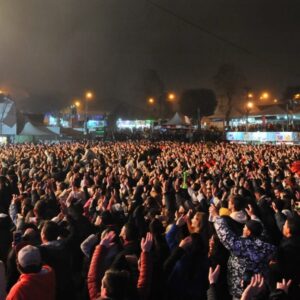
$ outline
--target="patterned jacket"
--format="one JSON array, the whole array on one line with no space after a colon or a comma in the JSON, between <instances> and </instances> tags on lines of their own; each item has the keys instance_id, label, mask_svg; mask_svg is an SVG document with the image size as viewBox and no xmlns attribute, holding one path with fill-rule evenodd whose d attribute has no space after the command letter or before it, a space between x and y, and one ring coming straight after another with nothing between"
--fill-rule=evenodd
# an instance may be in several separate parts
<instances>
[{"instance_id":1,"label":"patterned jacket","mask_svg":"<svg viewBox=\"0 0 300 300\"><path fill-rule=\"evenodd\" d=\"M227 274L229 290L230 294L236 297L240 297L243 291L242 284L243 279L246 273L251 274L257 274L259 273L266 277L268 272L268 263L270 258L275 251L276 247L257 238L249 238L239 237L230 230L224 218L217 217L215 221L214 226L218 236L223 245L230 251L230 256L228 262L228 274Z\"/></svg>"}]
</instances>

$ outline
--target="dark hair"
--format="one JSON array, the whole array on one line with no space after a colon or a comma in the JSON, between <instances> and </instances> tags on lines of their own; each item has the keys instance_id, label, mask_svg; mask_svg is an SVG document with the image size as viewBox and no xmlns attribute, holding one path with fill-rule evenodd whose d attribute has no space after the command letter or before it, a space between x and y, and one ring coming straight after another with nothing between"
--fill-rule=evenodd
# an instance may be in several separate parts
<instances>
[{"instance_id":1,"label":"dark hair","mask_svg":"<svg viewBox=\"0 0 300 300\"><path fill-rule=\"evenodd\" d=\"M24 267L22 267L17 261L17 267L20 272L20 273L27 274L34 273L38 273L40 272L42 268L42 264L36 265L31 265Z\"/></svg>"},{"instance_id":2,"label":"dark hair","mask_svg":"<svg viewBox=\"0 0 300 300\"><path fill-rule=\"evenodd\" d=\"M163 234L165 230L160 220L156 219L152 220L152 221L149 226L150 232L155 236L161 235Z\"/></svg>"},{"instance_id":3,"label":"dark hair","mask_svg":"<svg viewBox=\"0 0 300 300\"><path fill-rule=\"evenodd\" d=\"M231 198L233 205L235 209L235 210L239 211L243 209L245 206L245 202L243 198L244 197L239 196L241 195L238 195L234 196Z\"/></svg>"},{"instance_id":4,"label":"dark hair","mask_svg":"<svg viewBox=\"0 0 300 300\"><path fill-rule=\"evenodd\" d=\"M52 221L46 221L43 226L42 231L47 241L52 241L57 240L57 239L59 235L59 228L58 224Z\"/></svg>"},{"instance_id":5,"label":"dark hair","mask_svg":"<svg viewBox=\"0 0 300 300\"><path fill-rule=\"evenodd\" d=\"M129 222L124 225L126 238L129 241L134 241L138 239L138 231L136 227L132 222Z\"/></svg>"},{"instance_id":6,"label":"dark hair","mask_svg":"<svg viewBox=\"0 0 300 300\"><path fill-rule=\"evenodd\" d=\"M110 225L114 224L114 222L112 214L108 211L103 211L101 214L101 216L102 224L106 225Z\"/></svg>"},{"instance_id":7,"label":"dark hair","mask_svg":"<svg viewBox=\"0 0 300 300\"><path fill-rule=\"evenodd\" d=\"M282 211L284 209L284 205L285 205L284 201L276 199L273 200L273 201L275 204L276 208L280 211Z\"/></svg>"},{"instance_id":8,"label":"dark hair","mask_svg":"<svg viewBox=\"0 0 300 300\"><path fill-rule=\"evenodd\" d=\"M130 295L129 291L131 282L129 272L128 272L124 270L120 271L116 270L113 270L109 269L111 270L106 271L105 276L103 283L103 287L107 288L106 289L106 293L108 298L110 298L118 300L125 299L129 299Z\"/></svg>"},{"instance_id":9,"label":"dark hair","mask_svg":"<svg viewBox=\"0 0 300 300\"><path fill-rule=\"evenodd\" d=\"M300 217L296 214L291 217L287 219L287 224L290 230L291 235L293 236L300 235Z\"/></svg>"},{"instance_id":10,"label":"dark hair","mask_svg":"<svg viewBox=\"0 0 300 300\"><path fill-rule=\"evenodd\" d=\"M258 187L255 189L255 193L258 193L260 195L264 195L265 193L264 189L260 187Z\"/></svg>"},{"instance_id":11,"label":"dark hair","mask_svg":"<svg viewBox=\"0 0 300 300\"><path fill-rule=\"evenodd\" d=\"M261 223L257 221L253 220L248 220L246 223L247 228L250 230L251 234L251 236L258 237L262 234L263 230L263 227Z\"/></svg>"},{"instance_id":12,"label":"dark hair","mask_svg":"<svg viewBox=\"0 0 300 300\"><path fill-rule=\"evenodd\" d=\"M80 188L81 182L81 178L77 177L79 178L75 178L73 181L73 185L77 188Z\"/></svg>"},{"instance_id":13,"label":"dark hair","mask_svg":"<svg viewBox=\"0 0 300 300\"><path fill-rule=\"evenodd\" d=\"M34 206L34 211L36 216L43 219L45 218L46 210L46 203L43 201L39 200L39 202L38 200Z\"/></svg>"}]
</instances>

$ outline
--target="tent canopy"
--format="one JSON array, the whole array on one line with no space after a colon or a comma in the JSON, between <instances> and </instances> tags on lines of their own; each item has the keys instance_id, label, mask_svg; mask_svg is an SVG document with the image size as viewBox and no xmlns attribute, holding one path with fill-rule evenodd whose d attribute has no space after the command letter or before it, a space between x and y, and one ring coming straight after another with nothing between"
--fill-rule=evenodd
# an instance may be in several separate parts
<instances>
[{"instance_id":1,"label":"tent canopy","mask_svg":"<svg viewBox=\"0 0 300 300\"><path fill-rule=\"evenodd\" d=\"M190 119L186 116L181 116L177 111L175 114L165 125L177 126L181 125L182 126L190 126L191 124L191 123Z\"/></svg>"},{"instance_id":2,"label":"tent canopy","mask_svg":"<svg viewBox=\"0 0 300 300\"><path fill-rule=\"evenodd\" d=\"M56 135L56 134L45 127L42 127L36 126L29 121L27 121L24 126L19 135L23 135L38 136L51 136Z\"/></svg>"}]
</instances>

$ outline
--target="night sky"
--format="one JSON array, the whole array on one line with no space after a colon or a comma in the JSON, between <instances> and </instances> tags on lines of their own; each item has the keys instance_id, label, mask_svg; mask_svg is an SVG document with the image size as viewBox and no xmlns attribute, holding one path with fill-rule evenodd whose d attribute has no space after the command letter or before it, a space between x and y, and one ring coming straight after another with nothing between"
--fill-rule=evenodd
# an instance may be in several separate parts
<instances>
[{"instance_id":1,"label":"night sky","mask_svg":"<svg viewBox=\"0 0 300 300\"><path fill-rule=\"evenodd\" d=\"M140 92L142 77L146 69L155 69L165 85L166 89L179 93L186 88L214 88L212 78L222 63L234 63L244 72L249 86L257 90L267 89L273 93L274 97L279 97L286 85L300 85L300 20L299 15L300 1L258 0L247 1L243 0L109 0L1 0L0 8L0 86L14 96L20 108L33 111L41 111L61 108L71 103L75 97L80 97L86 89L92 89L96 96L92 104L93 108L101 110L113 109L115 104L121 102L143 103ZM152 4L152 1L168 10L164 10Z\"/></svg>"}]
</instances>

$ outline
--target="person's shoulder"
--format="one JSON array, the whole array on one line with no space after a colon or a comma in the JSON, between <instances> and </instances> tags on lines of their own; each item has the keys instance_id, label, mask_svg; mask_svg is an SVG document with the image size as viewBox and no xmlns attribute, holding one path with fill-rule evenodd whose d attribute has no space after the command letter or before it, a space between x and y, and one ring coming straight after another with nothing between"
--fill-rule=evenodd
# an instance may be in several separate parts
<instances>
[{"instance_id":1,"label":"person's shoulder","mask_svg":"<svg viewBox=\"0 0 300 300\"><path fill-rule=\"evenodd\" d=\"M10 290L8 295L7 298L8 299L19 299L18 297L23 294L26 293L27 290L30 289L31 284L30 275L28 274L22 274L20 277L20 278L13 286Z\"/></svg>"},{"instance_id":2,"label":"person's shoulder","mask_svg":"<svg viewBox=\"0 0 300 300\"><path fill-rule=\"evenodd\" d=\"M252 239L252 241L256 246L257 247L261 249L268 249L272 251L275 251L277 247L274 245L268 242L263 240L260 238L256 238Z\"/></svg>"},{"instance_id":3,"label":"person's shoulder","mask_svg":"<svg viewBox=\"0 0 300 300\"><path fill-rule=\"evenodd\" d=\"M280 244L279 248L284 249L299 249L299 254L300 252L300 239L298 238L299 239L289 238L283 238Z\"/></svg>"}]
</instances>

